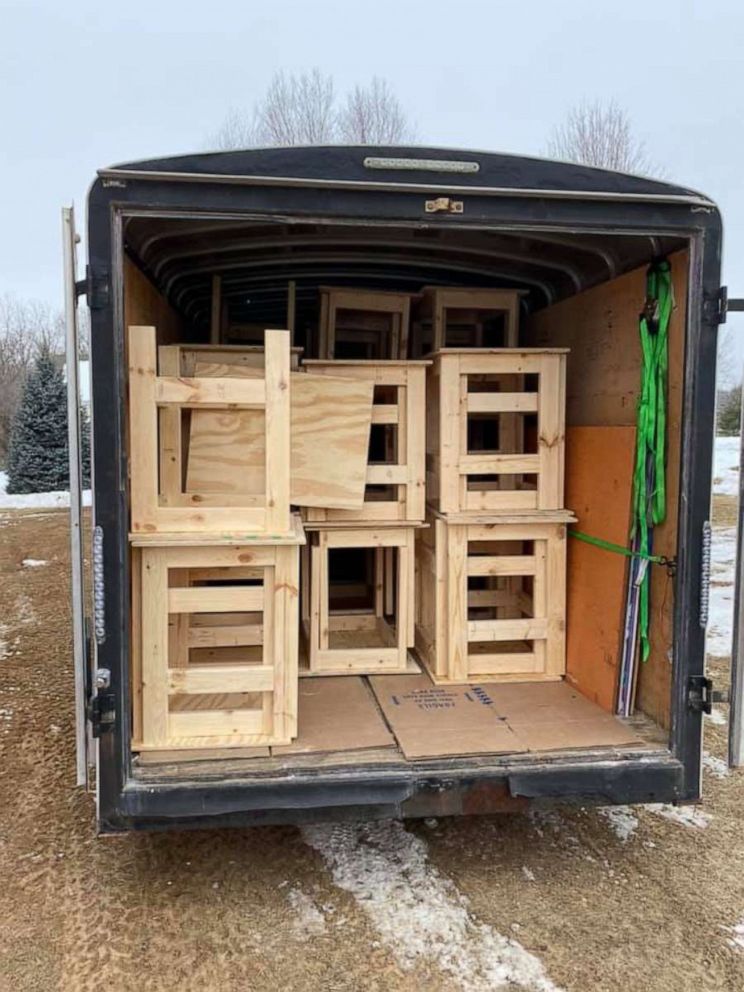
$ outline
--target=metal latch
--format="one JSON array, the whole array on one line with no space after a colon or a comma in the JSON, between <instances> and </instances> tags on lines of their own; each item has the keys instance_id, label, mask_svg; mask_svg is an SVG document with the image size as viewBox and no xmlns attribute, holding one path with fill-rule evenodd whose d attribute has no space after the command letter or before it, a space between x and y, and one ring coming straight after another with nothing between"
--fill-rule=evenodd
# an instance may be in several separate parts
<instances>
[{"instance_id":1,"label":"metal latch","mask_svg":"<svg viewBox=\"0 0 744 992\"><path fill-rule=\"evenodd\" d=\"M730 703L730 695L728 691L722 691L714 690L712 679L705 676L693 676L688 679L688 706L691 711L711 714L713 703Z\"/></svg>"},{"instance_id":2,"label":"metal latch","mask_svg":"<svg viewBox=\"0 0 744 992\"><path fill-rule=\"evenodd\" d=\"M461 214L465 211L463 201L452 200L448 197L440 197L436 199L425 201L425 212L430 213L437 213L442 212L454 214Z\"/></svg>"},{"instance_id":3,"label":"metal latch","mask_svg":"<svg viewBox=\"0 0 744 992\"><path fill-rule=\"evenodd\" d=\"M112 729L115 723L115 697L110 688L110 670L103 668L98 668L94 677L94 684L96 688L96 695L88 701L88 718L91 724L93 738L99 738L104 733Z\"/></svg>"}]
</instances>

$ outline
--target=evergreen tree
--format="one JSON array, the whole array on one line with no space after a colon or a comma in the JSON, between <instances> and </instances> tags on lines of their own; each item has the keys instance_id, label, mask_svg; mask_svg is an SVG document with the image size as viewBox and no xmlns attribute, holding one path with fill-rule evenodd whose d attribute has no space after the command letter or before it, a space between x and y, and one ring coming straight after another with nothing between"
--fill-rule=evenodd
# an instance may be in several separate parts
<instances>
[{"instance_id":1,"label":"evergreen tree","mask_svg":"<svg viewBox=\"0 0 744 992\"><path fill-rule=\"evenodd\" d=\"M734 436L740 433L742 389L741 384L726 390L720 391L718 397L717 422L717 434L727 436Z\"/></svg>"},{"instance_id":2,"label":"evergreen tree","mask_svg":"<svg viewBox=\"0 0 744 992\"><path fill-rule=\"evenodd\" d=\"M8 493L28 493L65 490L69 488L66 388L62 373L56 366L48 349L42 349L25 383L21 401L12 423L8 456ZM83 475L84 485L88 485L90 470L90 446L88 417L83 415L81 422Z\"/></svg>"}]
</instances>

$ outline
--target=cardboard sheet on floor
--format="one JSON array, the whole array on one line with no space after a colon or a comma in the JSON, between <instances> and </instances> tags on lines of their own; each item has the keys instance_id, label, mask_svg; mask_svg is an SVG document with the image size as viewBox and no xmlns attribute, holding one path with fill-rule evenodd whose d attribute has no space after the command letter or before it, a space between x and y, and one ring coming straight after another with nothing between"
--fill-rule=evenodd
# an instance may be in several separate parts
<instances>
[{"instance_id":1,"label":"cardboard sheet on floor","mask_svg":"<svg viewBox=\"0 0 744 992\"><path fill-rule=\"evenodd\" d=\"M427 675L415 676L371 676L369 681L386 718L406 758L412 760L441 756L461 756L475 754L515 753L527 750L504 720L497 715L487 692L480 688L467 686L435 686Z\"/></svg>"},{"instance_id":2,"label":"cardboard sheet on floor","mask_svg":"<svg viewBox=\"0 0 744 992\"><path fill-rule=\"evenodd\" d=\"M497 686L489 685L488 690L497 714L504 718L523 745L530 751L549 751L567 748L584 748L641 744L641 740L631 729L582 695L565 682L512 684Z\"/></svg>"},{"instance_id":3,"label":"cardboard sheet on floor","mask_svg":"<svg viewBox=\"0 0 744 992\"><path fill-rule=\"evenodd\" d=\"M299 683L298 736L291 744L273 747L271 753L277 756L321 752L359 750L394 746L395 742L380 713L371 692L361 677L334 676L325 678L303 679Z\"/></svg>"}]
</instances>

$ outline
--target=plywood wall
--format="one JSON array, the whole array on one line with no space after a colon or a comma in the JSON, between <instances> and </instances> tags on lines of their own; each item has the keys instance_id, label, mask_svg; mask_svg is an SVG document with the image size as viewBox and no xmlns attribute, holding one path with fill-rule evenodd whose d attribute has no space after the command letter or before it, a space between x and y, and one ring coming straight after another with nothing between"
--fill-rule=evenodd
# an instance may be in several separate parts
<instances>
[{"instance_id":1,"label":"plywood wall","mask_svg":"<svg viewBox=\"0 0 744 992\"><path fill-rule=\"evenodd\" d=\"M157 328L159 344L175 343L187 339L186 324L183 318L171 305L165 297L149 279L126 255L124 261L124 312L125 328L131 325L142 325L153 326Z\"/></svg>"},{"instance_id":2,"label":"plywood wall","mask_svg":"<svg viewBox=\"0 0 744 992\"><path fill-rule=\"evenodd\" d=\"M617 427L634 426L641 370L638 318L645 299L645 266L530 316L525 331L525 342L530 345L559 346L571 348L567 369L567 426ZM686 251L671 256L675 304L669 330L668 458L667 477L667 521L655 531L655 553L672 556L676 553L685 331L688 260ZM652 568L651 605L651 655L639 674L638 707L662 726L670 725L673 588L664 568ZM583 602L571 604L571 615L611 609L610 600L615 598L600 584L584 584L578 589ZM616 667L598 657L597 666L604 666L606 680L614 679ZM582 691L588 691L577 665L572 668L568 667ZM597 502L603 498L598 488Z\"/></svg>"}]
</instances>

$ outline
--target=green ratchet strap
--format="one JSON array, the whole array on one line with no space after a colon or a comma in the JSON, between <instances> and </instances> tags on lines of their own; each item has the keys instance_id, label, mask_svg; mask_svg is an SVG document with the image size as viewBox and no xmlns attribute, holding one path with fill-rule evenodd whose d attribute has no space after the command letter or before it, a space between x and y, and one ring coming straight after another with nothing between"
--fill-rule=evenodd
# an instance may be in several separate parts
<instances>
[{"instance_id":1,"label":"green ratchet strap","mask_svg":"<svg viewBox=\"0 0 744 992\"><path fill-rule=\"evenodd\" d=\"M633 482L633 522L631 533L636 552L642 557L648 558L651 548L649 528L664 522L666 512L665 470L666 466L666 401L668 362L668 327L673 305L671 270L668 260L653 263L648 270L646 288L646 305L640 317L639 326L642 360L641 390L637 413L636 455ZM649 629L649 579L647 570L639 584L639 628L642 660L646 661L650 652Z\"/></svg>"},{"instance_id":2,"label":"green ratchet strap","mask_svg":"<svg viewBox=\"0 0 744 992\"><path fill-rule=\"evenodd\" d=\"M676 560L662 555L644 554L621 545L572 529L568 531L569 536L602 549L617 553L632 558L645 560L651 563L662 565L672 572L676 566Z\"/></svg>"}]
</instances>

